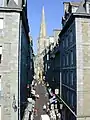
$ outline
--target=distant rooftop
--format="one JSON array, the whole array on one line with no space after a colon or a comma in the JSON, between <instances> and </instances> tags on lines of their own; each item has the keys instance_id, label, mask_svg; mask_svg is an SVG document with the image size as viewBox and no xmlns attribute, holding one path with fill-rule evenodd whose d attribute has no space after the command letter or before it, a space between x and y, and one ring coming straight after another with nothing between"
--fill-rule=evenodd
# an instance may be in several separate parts
<instances>
[{"instance_id":1,"label":"distant rooftop","mask_svg":"<svg viewBox=\"0 0 90 120\"><path fill-rule=\"evenodd\" d=\"M70 5L74 6L78 6L77 7L80 5L80 2L70 2Z\"/></svg>"},{"instance_id":2,"label":"distant rooftop","mask_svg":"<svg viewBox=\"0 0 90 120\"><path fill-rule=\"evenodd\" d=\"M59 29L53 29L53 31L62 31Z\"/></svg>"},{"instance_id":3,"label":"distant rooftop","mask_svg":"<svg viewBox=\"0 0 90 120\"><path fill-rule=\"evenodd\" d=\"M69 4L73 6L79 6L80 4L80 2L63 2L63 4Z\"/></svg>"}]
</instances>

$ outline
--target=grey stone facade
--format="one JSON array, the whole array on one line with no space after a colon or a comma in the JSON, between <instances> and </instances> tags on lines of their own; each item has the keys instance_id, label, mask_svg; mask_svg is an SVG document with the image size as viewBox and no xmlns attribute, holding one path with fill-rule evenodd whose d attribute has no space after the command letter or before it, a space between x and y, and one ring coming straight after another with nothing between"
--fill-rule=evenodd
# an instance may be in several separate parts
<instances>
[{"instance_id":1,"label":"grey stone facade","mask_svg":"<svg viewBox=\"0 0 90 120\"><path fill-rule=\"evenodd\" d=\"M19 22L20 14L18 13L14 13L16 12L11 13L7 12L9 13L2 12L3 16L3 22L4 20L3 25L4 23L3 27L2 32L0 36L0 44L2 47L2 59L0 67L1 81L2 90L1 91L1 107L2 111L1 118L2 120L6 119L10 120L11 118L12 120L15 119L15 120L18 119L18 111L16 112L14 112L14 109L12 107L13 100L13 96L15 93L16 105L18 106L18 76L19 76L18 71L18 66L19 62L18 59L19 53L18 55L19 35Z\"/></svg>"},{"instance_id":2,"label":"grey stone facade","mask_svg":"<svg viewBox=\"0 0 90 120\"><path fill-rule=\"evenodd\" d=\"M1 113L0 119L3 120L20 120L21 118L22 110L25 105L27 97L28 92L27 91L27 85L28 81L30 81L29 75L28 75L30 71L30 42L28 32L29 34L28 22L26 13L26 9L25 5L22 11L22 7L24 3L24 1L17 1L18 2L18 4L14 3L17 2L13 0L10 0L7 5L5 0L5 2L3 8L0 8L0 19L3 19L0 21L4 21L0 24L2 24L2 28L0 28L0 45L2 48L1 60L0 67L1 85L1 93L0 97ZM19 3L20 2L20 5Z\"/></svg>"},{"instance_id":3,"label":"grey stone facade","mask_svg":"<svg viewBox=\"0 0 90 120\"><path fill-rule=\"evenodd\" d=\"M89 27L90 21L89 4L90 4L87 0L85 4L84 0L83 2L81 2L79 6L77 4L78 8L72 15L72 11L71 13L66 12L68 13L68 17L66 17L65 21L62 21L65 23L61 32L59 36L60 38L60 56L61 70L60 68L61 76L60 82L61 84L61 95L60 95L63 106L62 112L61 114L64 120L89 120L90 118L90 113L89 109L90 104L89 100L90 100L89 94L90 94L89 84L90 86L89 80L90 76L89 74L90 70L89 67L90 65L89 60L90 62L89 55L89 46L90 42L89 37L90 32ZM71 9L68 6L69 10ZM71 5L74 6L73 4ZM72 8L74 7L70 7Z\"/></svg>"}]
</instances>

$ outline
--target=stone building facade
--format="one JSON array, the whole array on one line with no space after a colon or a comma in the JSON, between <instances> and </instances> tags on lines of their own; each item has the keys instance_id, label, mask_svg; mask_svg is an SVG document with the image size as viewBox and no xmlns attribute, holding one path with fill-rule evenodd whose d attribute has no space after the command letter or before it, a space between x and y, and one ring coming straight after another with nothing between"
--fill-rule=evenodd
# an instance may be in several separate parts
<instances>
[{"instance_id":1,"label":"stone building facade","mask_svg":"<svg viewBox=\"0 0 90 120\"><path fill-rule=\"evenodd\" d=\"M57 98L57 96L55 96L56 98L56 100L53 99L53 97L56 93L59 97L60 93L60 54L59 39L58 41L59 36L58 36L60 32L60 30L56 29L54 29L53 32L53 36L51 37L49 37L49 42L50 42L48 47L46 48L45 49L45 54L43 58L44 62L44 71L45 81L47 88L48 93L49 91L49 100L51 101L49 107L52 113L52 111L55 113L53 113L56 117L56 119L59 119L60 110L59 107L60 109L60 104ZM53 105L53 109L52 107Z\"/></svg>"},{"instance_id":2,"label":"stone building facade","mask_svg":"<svg viewBox=\"0 0 90 120\"><path fill-rule=\"evenodd\" d=\"M90 90L90 74L89 76L90 68L90 48L89 50L90 44L90 37L89 39L90 31L90 8L90 1L88 0L86 0L76 5L76 3L65 3L67 7L67 8L65 11L65 15L62 20L63 28L60 34L59 33L60 47L60 65L61 63L60 70L60 76L61 74L60 81L60 87L61 91L60 98L63 104L63 108L61 113L62 117L63 120L89 120L90 118L90 107L89 109L90 103L90 96L89 98ZM74 11L74 8L76 6L78 7L76 7Z\"/></svg>"},{"instance_id":3,"label":"stone building facade","mask_svg":"<svg viewBox=\"0 0 90 120\"><path fill-rule=\"evenodd\" d=\"M22 115L25 104L27 97L28 92L27 91L27 85L28 81L30 81L29 75L30 69L30 43L29 34L28 36L29 31L27 15L27 1L23 0L0 0L0 94L0 118L2 120L21 120Z\"/></svg>"}]
</instances>

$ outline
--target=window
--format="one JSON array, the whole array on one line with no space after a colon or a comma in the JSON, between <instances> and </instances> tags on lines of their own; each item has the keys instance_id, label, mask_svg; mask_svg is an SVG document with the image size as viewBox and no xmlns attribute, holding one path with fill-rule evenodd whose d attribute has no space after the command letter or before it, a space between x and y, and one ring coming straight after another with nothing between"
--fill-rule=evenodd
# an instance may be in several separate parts
<instances>
[{"instance_id":1,"label":"window","mask_svg":"<svg viewBox=\"0 0 90 120\"><path fill-rule=\"evenodd\" d=\"M67 84L69 84L69 72L67 70L67 77L66 75L67 79L66 77L67 81Z\"/></svg>"},{"instance_id":2,"label":"window","mask_svg":"<svg viewBox=\"0 0 90 120\"><path fill-rule=\"evenodd\" d=\"M71 104L73 107L74 103L74 94L72 92L71 97Z\"/></svg>"},{"instance_id":3,"label":"window","mask_svg":"<svg viewBox=\"0 0 90 120\"><path fill-rule=\"evenodd\" d=\"M47 62L45 65L45 71L47 71Z\"/></svg>"},{"instance_id":4,"label":"window","mask_svg":"<svg viewBox=\"0 0 90 120\"><path fill-rule=\"evenodd\" d=\"M74 73L72 71L71 73L71 85L73 85L74 77Z\"/></svg>"},{"instance_id":5,"label":"window","mask_svg":"<svg viewBox=\"0 0 90 120\"><path fill-rule=\"evenodd\" d=\"M32 70L32 62L30 62L30 67Z\"/></svg>"},{"instance_id":6,"label":"window","mask_svg":"<svg viewBox=\"0 0 90 120\"><path fill-rule=\"evenodd\" d=\"M73 52L72 50L71 53L71 64L73 64L73 59L74 61L73 56L74 58Z\"/></svg>"},{"instance_id":7,"label":"window","mask_svg":"<svg viewBox=\"0 0 90 120\"><path fill-rule=\"evenodd\" d=\"M31 49L30 54L31 59L33 59L33 56L32 51Z\"/></svg>"},{"instance_id":8,"label":"window","mask_svg":"<svg viewBox=\"0 0 90 120\"><path fill-rule=\"evenodd\" d=\"M0 18L0 29L3 29L3 18Z\"/></svg>"},{"instance_id":9,"label":"window","mask_svg":"<svg viewBox=\"0 0 90 120\"><path fill-rule=\"evenodd\" d=\"M69 40L67 35L66 42L66 47L68 47L68 44Z\"/></svg>"},{"instance_id":10,"label":"window","mask_svg":"<svg viewBox=\"0 0 90 120\"><path fill-rule=\"evenodd\" d=\"M70 55L66 54L66 65L70 64L69 63L69 56Z\"/></svg>"},{"instance_id":11,"label":"window","mask_svg":"<svg viewBox=\"0 0 90 120\"><path fill-rule=\"evenodd\" d=\"M69 91L67 91L67 102L69 102Z\"/></svg>"},{"instance_id":12,"label":"window","mask_svg":"<svg viewBox=\"0 0 90 120\"><path fill-rule=\"evenodd\" d=\"M65 46L65 42L63 38L62 45L63 43L63 49Z\"/></svg>"},{"instance_id":13,"label":"window","mask_svg":"<svg viewBox=\"0 0 90 120\"><path fill-rule=\"evenodd\" d=\"M65 66L65 56L63 56L63 66Z\"/></svg>"},{"instance_id":14,"label":"window","mask_svg":"<svg viewBox=\"0 0 90 120\"><path fill-rule=\"evenodd\" d=\"M70 36L70 43L74 42L73 41L73 33L71 31Z\"/></svg>"},{"instance_id":15,"label":"window","mask_svg":"<svg viewBox=\"0 0 90 120\"><path fill-rule=\"evenodd\" d=\"M62 78L62 82L65 83L65 80L64 73L63 71Z\"/></svg>"},{"instance_id":16,"label":"window","mask_svg":"<svg viewBox=\"0 0 90 120\"><path fill-rule=\"evenodd\" d=\"M1 64L2 56L2 46L0 46L0 62Z\"/></svg>"}]
</instances>

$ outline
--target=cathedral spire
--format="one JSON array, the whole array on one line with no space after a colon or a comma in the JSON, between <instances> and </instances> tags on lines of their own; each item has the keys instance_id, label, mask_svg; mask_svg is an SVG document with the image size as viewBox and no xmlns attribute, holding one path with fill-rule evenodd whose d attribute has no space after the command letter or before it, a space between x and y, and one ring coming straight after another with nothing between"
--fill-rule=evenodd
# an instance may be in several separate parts
<instances>
[{"instance_id":1,"label":"cathedral spire","mask_svg":"<svg viewBox=\"0 0 90 120\"><path fill-rule=\"evenodd\" d=\"M44 7L43 5L42 12L42 16L40 28L40 37L46 37L46 30L45 17Z\"/></svg>"}]
</instances>

